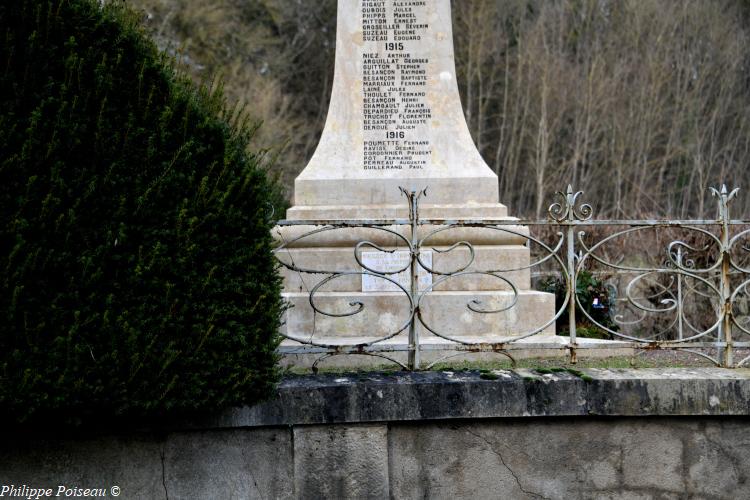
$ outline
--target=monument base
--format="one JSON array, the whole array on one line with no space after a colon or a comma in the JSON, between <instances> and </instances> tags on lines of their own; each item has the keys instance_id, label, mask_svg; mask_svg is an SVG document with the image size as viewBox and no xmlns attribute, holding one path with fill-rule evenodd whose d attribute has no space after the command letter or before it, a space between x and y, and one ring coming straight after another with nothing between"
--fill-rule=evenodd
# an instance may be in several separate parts
<instances>
[{"instance_id":1,"label":"monument base","mask_svg":"<svg viewBox=\"0 0 750 500\"><path fill-rule=\"evenodd\" d=\"M464 355L462 344L484 345L516 341L531 334L537 343L555 341L555 298L553 294L531 290L530 256L527 227L510 225L495 227L451 227L442 206L420 211L417 233L420 261L416 293L412 293L409 271L396 272L409 266L411 252L405 243L412 241L410 224L375 227L362 220L363 227L351 226L361 219L343 216L337 206L333 212L307 207L289 209L291 214L312 216L311 222L324 222L316 217L338 215L329 225L306 224L307 219L297 220L300 224L280 226L274 230L275 239L284 246L276 255L286 265L281 270L284 281L284 297L288 304L282 334L292 339L281 344L286 359L292 351L307 349L313 360L320 357L326 348L346 350L362 343L406 355L412 311L418 305L418 316L413 319L420 338L419 344L437 352L429 354L436 360L451 353ZM473 216L489 215L486 207L455 207L455 214L465 216L473 209ZM355 366L376 366L384 360L374 356L356 356ZM434 214L443 224L424 223L422 218ZM504 213L504 207L498 204L493 207L493 215ZM350 220L345 226L337 227L335 220ZM348 215L362 215L353 209ZM294 352L295 360L303 354Z\"/></svg>"},{"instance_id":2,"label":"monument base","mask_svg":"<svg viewBox=\"0 0 750 500\"><path fill-rule=\"evenodd\" d=\"M502 268L515 270L494 273L508 281L484 274L473 274L451 278L435 286L434 291L511 290L510 282L520 289L528 288L530 282L529 251L527 247L520 245L482 245L474 247L474 260L467 270L480 272L497 271ZM356 251L351 247L309 247L284 249L277 254L278 258L288 264L292 263L300 268L335 271L341 273L353 273L363 270L355 258L355 253L362 261L362 253L371 250L366 247ZM471 259L470 251L464 247L459 247L450 251L448 246L430 246L430 250L433 269L440 272L447 272L459 269L466 265ZM285 292L308 292L329 276L322 274L310 274L297 272L282 266L280 270L285 284ZM362 276L357 274L348 274L332 281L324 287L326 291L350 292L358 292L362 290ZM394 247L394 252L407 252L406 247Z\"/></svg>"},{"instance_id":3,"label":"monument base","mask_svg":"<svg viewBox=\"0 0 750 500\"><path fill-rule=\"evenodd\" d=\"M364 227L369 221L362 219L362 227L338 227L333 224L325 226L304 224L305 220L299 221L301 224L273 228L273 235L278 244L284 244L286 248L310 248L349 247L353 249L361 242L370 242L382 247L395 247L404 246L411 241L411 227L405 224L374 227ZM528 240L528 228L522 226L506 225L495 227L449 227L450 219L446 220L445 224L426 224L427 220L420 219L420 224L417 229L417 237L423 247L445 246L449 247L459 242L466 242L476 247L491 245L525 245ZM338 216L337 221L349 221L358 223L360 219L346 219ZM505 219L510 222L515 219Z\"/></svg>"},{"instance_id":4,"label":"monument base","mask_svg":"<svg viewBox=\"0 0 750 500\"><path fill-rule=\"evenodd\" d=\"M555 314L555 300L552 294L526 290L516 293L509 291L456 291L432 292L424 296L420 304L421 323L417 326L427 335L430 329L447 337L486 344L491 336L512 338L533 332L545 326ZM336 339L336 343L348 343L350 337L368 338L370 342L400 331L407 331L411 308L409 297L403 293L393 292L318 292L311 298L319 312L315 313L310 303L310 296L306 293L284 293L283 297L289 304L282 333L288 336L318 343L329 344L318 339ZM536 336L554 336L554 322L539 332ZM358 310L361 312L347 316L341 316Z\"/></svg>"}]
</instances>

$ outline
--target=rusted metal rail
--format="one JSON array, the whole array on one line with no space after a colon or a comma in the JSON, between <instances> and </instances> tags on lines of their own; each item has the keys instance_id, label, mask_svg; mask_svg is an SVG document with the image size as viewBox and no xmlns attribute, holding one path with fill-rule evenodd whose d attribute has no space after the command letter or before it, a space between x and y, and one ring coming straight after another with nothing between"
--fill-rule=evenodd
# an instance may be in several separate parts
<instances>
[{"instance_id":1,"label":"rusted metal rail","mask_svg":"<svg viewBox=\"0 0 750 500\"><path fill-rule=\"evenodd\" d=\"M407 312L399 328L362 342L316 338L315 330L302 336L286 335L293 345L281 345L281 353L319 355L318 361L345 354L378 356L411 370L424 368L419 353L444 350L451 351L443 359L470 352L495 352L509 356L518 349L564 349L574 363L579 350L612 348L671 349L696 353L721 367L740 367L750 362L750 356L735 360L735 348L750 349L750 299L747 288L750 283L750 221L731 218L730 207L739 190L710 189L717 202L717 219L693 220L645 219L596 220L592 206L579 201L583 193L568 187L548 209L548 220L457 220L420 218L419 205L427 192L402 191L408 202L409 219L278 221L278 227L315 226L312 230L279 245L275 251L281 266L299 274L324 276L309 292L309 303L315 315L344 318L362 314L366 306L361 302L350 302L351 310L343 312L326 311L316 303L316 295L333 281L348 276L369 276L390 282L404 299ZM528 269L540 289L557 292L556 312L531 329L496 342L445 333L425 320L422 303L438 286L450 279L485 276L500 280L512 294L511 303L498 308L487 308L477 299L467 301L466 308L473 314L503 316L517 306L520 287L507 274ZM475 269L475 245L460 240L448 248L431 250L443 253L464 249L470 257L454 270L437 270L421 257L434 235L461 228L479 228L523 238L533 255L527 266L505 268L500 261L490 269ZM353 246L357 270L313 269L296 265L288 251L310 236L327 231L365 228L386 234L399 244L386 248L366 239ZM377 269L364 262L360 253L365 248L379 252L409 251L408 264L396 270ZM566 329L567 339L560 343L540 334L556 324L559 333ZM420 288L417 269L421 268L432 274L433 284ZM610 342L583 342L580 332L606 337ZM408 286L399 282L396 275L409 273ZM592 280L597 286L582 287L582 279ZM544 242L538 232L555 235ZM545 286L540 286L540 275L548 278ZM400 362L393 353L406 354Z\"/></svg>"}]
</instances>

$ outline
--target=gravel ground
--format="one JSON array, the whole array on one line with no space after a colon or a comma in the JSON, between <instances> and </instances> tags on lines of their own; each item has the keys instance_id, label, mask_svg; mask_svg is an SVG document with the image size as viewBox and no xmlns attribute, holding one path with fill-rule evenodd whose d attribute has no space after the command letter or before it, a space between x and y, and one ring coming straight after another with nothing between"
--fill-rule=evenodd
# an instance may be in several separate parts
<instances>
[{"instance_id":1,"label":"gravel ground","mask_svg":"<svg viewBox=\"0 0 750 500\"><path fill-rule=\"evenodd\" d=\"M713 367L714 363L700 355L682 350L642 350L631 356L621 356L608 358L588 359L579 354L579 361L575 366L563 359L532 359L520 360L516 363L518 367L547 367L556 366L569 367L567 366L606 368L648 368L671 367ZM734 354L735 364L750 355L750 349L736 349ZM703 353L716 358L718 353L714 350L702 350Z\"/></svg>"}]
</instances>

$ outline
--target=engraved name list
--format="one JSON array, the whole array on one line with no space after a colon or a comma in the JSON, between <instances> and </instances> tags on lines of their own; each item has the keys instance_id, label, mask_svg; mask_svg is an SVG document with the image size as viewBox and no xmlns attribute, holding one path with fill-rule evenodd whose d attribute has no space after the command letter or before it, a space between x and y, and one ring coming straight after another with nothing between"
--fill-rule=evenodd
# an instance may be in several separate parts
<instances>
[{"instance_id":1,"label":"engraved name list","mask_svg":"<svg viewBox=\"0 0 750 500\"><path fill-rule=\"evenodd\" d=\"M387 170L424 169L429 163L432 147L429 137L429 128L432 112L427 101L428 69L429 60L420 49L429 27L425 0L362 0L361 16L363 39L365 46L361 63L363 88L363 118L364 153L363 164L365 170Z\"/></svg>"}]
</instances>

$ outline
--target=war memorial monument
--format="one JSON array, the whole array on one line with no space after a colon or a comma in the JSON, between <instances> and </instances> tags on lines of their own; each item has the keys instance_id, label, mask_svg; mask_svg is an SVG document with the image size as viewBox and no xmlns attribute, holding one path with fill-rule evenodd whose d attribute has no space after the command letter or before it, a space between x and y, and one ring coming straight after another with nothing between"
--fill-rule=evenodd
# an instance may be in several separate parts
<instances>
[{"instance_id":1,"label":"war memorial monument","mask_svg":"<svg viewBox=\"0 0 750 500\"><path fill-rule=\"evenodd\" d=\"M420 343L451 344L446 338L477 343L495 342L542 328L539 335L554 335L555 296L530 289L528 229L509 225L500 230L464 226L447 228L448 221L509 221L508 210L499 200L497 177L481 157L472 140L462 110L456 78L450 0L339 0L334 82L327 120L317 150L295 182L294 198L283 225L273 231L283 249L277 255L290 268L284 268L284 296L291 306L287 312L284 335L315 345L356 345L370 342L393 346L406 344L415 300L410 300L409 242L419 240L417 286L419 293ZM372 226L367 222L409 219L408 197L417 202L420 221L413 236L409 224ZM348 221L348 227L333 227L337 221ZM367 227L351 227L358 222Z\"/></svg>"}]
</instances>

